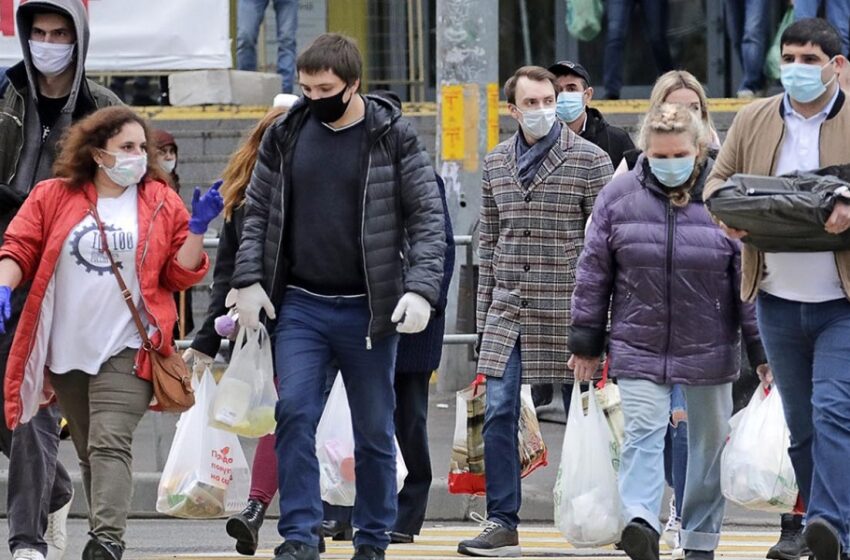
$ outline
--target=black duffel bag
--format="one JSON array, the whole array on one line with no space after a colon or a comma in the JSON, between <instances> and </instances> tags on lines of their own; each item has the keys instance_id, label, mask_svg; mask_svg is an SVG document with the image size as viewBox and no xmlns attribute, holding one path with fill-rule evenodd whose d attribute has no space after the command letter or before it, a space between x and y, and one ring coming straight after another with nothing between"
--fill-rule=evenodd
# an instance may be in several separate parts
<instances>
[{"instance_id":1,"label":"black duffel bag","mask_svg":"<svg viewBox=\"0 0 850 560\"><path fill-rule=\"evenodd\" d=\"M825 231L825 225L838 199L843 199L850 205L850 199L844 198L835 192L850 189L850 165L826 167L815 172L795 174L773 177L739 174L734 175L706 201L709 211L730 228L746 230L749 234L741 240L764 252L807 252L838 251L850 249L850 230L836 235Z\"/></svg>"}]
</instances>

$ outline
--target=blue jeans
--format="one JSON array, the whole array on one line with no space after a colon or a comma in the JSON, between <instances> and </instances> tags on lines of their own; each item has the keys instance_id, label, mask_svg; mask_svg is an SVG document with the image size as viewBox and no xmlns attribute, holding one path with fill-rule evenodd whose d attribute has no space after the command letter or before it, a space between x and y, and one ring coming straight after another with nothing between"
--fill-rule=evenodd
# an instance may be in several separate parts
<instances>
[{"instance_id":1,"label":"blue jeans","mask_svg":"<svg viewBox=\"0 0 850 560\"><path fill-rule=\"evenodd\" d=\"M756 92L764 87L764 80L763 69L767 46L768 36L768 0L725 0L725 15L727 34L738 57L742 68L743 78L739 90L747 89Z\"/></svg>"},{"instance_id":2,"label":"blue jeans","mask_svg":"<svg viewBox=\"0 0 850 560\"><path fill-rule=\"evenodd\" d=\"M275 353L279 398L276 409L276 451L279 463L280 501L279 533L286 539L317 546L323 514L319 483L319 469L315 451L315 434L322 411L327 369L333 360L340 366L351 410L355 447L356 499L351 522L358 530L355 536L355 546L370 545L385 549L390 541L386 532L391 530L396 517L397 499L394 433L394 393L393 382L398 334L373 341L373 348L367 351L365 341L370 315L366 298L323 298L288 288L278 314L279 319L275 331Z\"/></svg>"},{"instance_id":3,"label":"blue jeans","mask_svg":"<svg viewBox=\"0 0 850 560\"><path fill-rule=\"evenodd\" d=\"M681 520L686 477L688 449L687 421L680 421L675 428L670 422L667 429L664 446L664 466L666 483L674 490L675 502L675 516ZM671 393L671 412L677 410L686 410L686 404L683 387L679 385L673 385Z\"/></svg>"},{"instance_id":4,"label":"blue jeans","mask_svg":"<svg viewBox=\"0 0 850 560\"><path fill-rule=\"evenodd\" d=\"M762 292L756 301L759 328L767 356L782 400L791 440L789 452L809 519L823 518L839 531L845 550L850 549L850 473L847 469L847 459L850 455L850 302L844 299L820 303L801 303L782 299Z\"/></svg>"},{"instance_id":5,"label":"blue jeans","mask_svg":"<svg viewBox=\"0 0 850 560\"><path fill-rule=\"evenodd\" d=\"M622 71L626 37L632 12L635 4L635 0L608 0L606 4L607 24L607 33L605 49L604 82L606 96L619 96L623 80ZM668 0L639 0L643 17L646 37L649 41L658 72L661 74L674 68L667 39Z\"/></svg>"},{"instance_id":6,"label":"blue jeans","mask_svg":"<svg viewBox=\"0 0 850 560\"><path fill-rule=\"evenodd\" d=\"M517 434L520 410L520 395L522 371L520 340L518 339L508 361L502 378L488 377L486 383L486 399L485 418L483 430L486 483L487 516L489 520L495 522L504 527L515 530L520 522L518 514L521 504L521 472Z\"/></svg>"},{"instance_id":7,"label":"blue jeans","mask_svg":"<svg viewBox=\"0 0 850 560\"><path fill-rule=\"evenodd\" d=\"M295 82L296 50L296 33L298 25L298 0L272 0L275 12L278 47L277 72L282 76L282 92L292 93ZM237 13L237 41L236 56L238 70L257 71L257 44L260 26L263 20L269 0L238 0Z\"/></svg>"},{"instance_id":8,"label":"blue jeans","mask_svg":"<svg viewBox=\"0 0 850 560\"><path fill-rule=\"evenodd\" d=\"M720 487L721 453L728 435L732 406L731 382L719 385L685 386L684 390L689 407L687 471L682 506L681 544L684 549L710 551L718 546L725 503ZM620 376L618 380L625 420L625 440L621 456L619 483L623 517L626 522L636 518L643 519L660 533L661 525L658 516L663 495L664 477L664 441L669 419L671 386L640 379L625 379Z\"/></svg>"},{"instance_id":9,"label":"blue jeans","mask_svg":"<svg viewBox=\"0 0 850 560\"><path fill-rule=\"evenodd\" d=\"M825 15L828 22L835 27L841 37L843 45L843 53L846 57L850 51L850 0L795 0L794 5L794 16L796 20L818 16L818 11L821 4L825 4Z\"/></svg>"}]
</instances>

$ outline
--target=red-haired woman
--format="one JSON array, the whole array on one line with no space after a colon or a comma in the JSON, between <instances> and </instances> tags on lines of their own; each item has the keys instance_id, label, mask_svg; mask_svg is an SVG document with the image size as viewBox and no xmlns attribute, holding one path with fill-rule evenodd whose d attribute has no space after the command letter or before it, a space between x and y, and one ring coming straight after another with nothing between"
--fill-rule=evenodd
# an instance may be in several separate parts
<instances>
[{"instance_id":1,"label":"red-haired woman","mask_svg":"<svg viewBox=\"0 0 850 560\"><path fill-rule=\"evenodd\" d=\"M172 353L172 333L177 316L172 293L187 288L201 280L210 265L201 245L207 225L220 213L223 202L215 187L202 196L196 188L190 217L179 196L163 181L146 123L129 108L115 107L98 110L68 129L54 167L56 178L38 183L5 233L5 243L0 250L0 332L3 332L4 305L20 282L32 282L12 347L5 378L5 411L10 427L29 421L54 390L79 456L89 510L90 538L83 552L83 560L120 560L124 549L124 535L132 491L132 434L152 399L151 364L127 304L112 273L106 251L111 252L128 287L128 298L138 309L156 351L166 355Z\"/></svg>"}]
</instances>

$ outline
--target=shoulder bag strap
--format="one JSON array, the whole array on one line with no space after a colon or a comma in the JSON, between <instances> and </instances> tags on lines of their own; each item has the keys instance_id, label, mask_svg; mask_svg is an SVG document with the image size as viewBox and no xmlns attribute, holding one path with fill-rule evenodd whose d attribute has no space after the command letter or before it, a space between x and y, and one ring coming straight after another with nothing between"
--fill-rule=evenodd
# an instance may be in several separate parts
<instances>
[{"instance_id":1,"label":"shoulder bag strap","mask_svg":"<svg viewBox=\"0 0 850 560\"><path fill-rule=\"evenodd\" d=\"M132 294L128 289L109 249L105 229L97 211L96 204L89 202L91 213L97 225L101 238L101 251L107 255L113 274L117 281L123 297L131 313L142 341L144 350L149 351L153 350L153 345L149 338L145 329L138 310L132 299Z\"/></svg>"}]
</instances>

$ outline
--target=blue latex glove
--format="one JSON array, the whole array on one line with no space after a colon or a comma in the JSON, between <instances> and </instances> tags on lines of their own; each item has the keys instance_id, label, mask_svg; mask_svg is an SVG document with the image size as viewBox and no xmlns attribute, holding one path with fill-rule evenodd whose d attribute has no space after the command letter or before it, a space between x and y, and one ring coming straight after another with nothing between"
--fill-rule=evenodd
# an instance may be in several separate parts
<instances>
[{"instance_id":1,"label":"blue latex glove","mask_svg":"<svg viewBox=\"0 0 850 560\"><path fill-rule=\"evenodd\" d=\"M192 214L189 223L189 229L191 233L201 235L207 231L209 223L219 215L225 205L222 197L218 191L223 181L218 179L206 193L202 197L200 187L196 186L193 194L192 205Z\"/></svg>"},{"instance_id":2,"label":"blue latex glove","mask_svg":"<svg viewBox=\"0 0 850 560\"><path fill-rule=\"evenodd\" d=\"M11 297L12 291L9 286L0 286L0 334L5 334L6 331L5 326L5 322L11 318Z\"/></svg>"}]
</instances>

